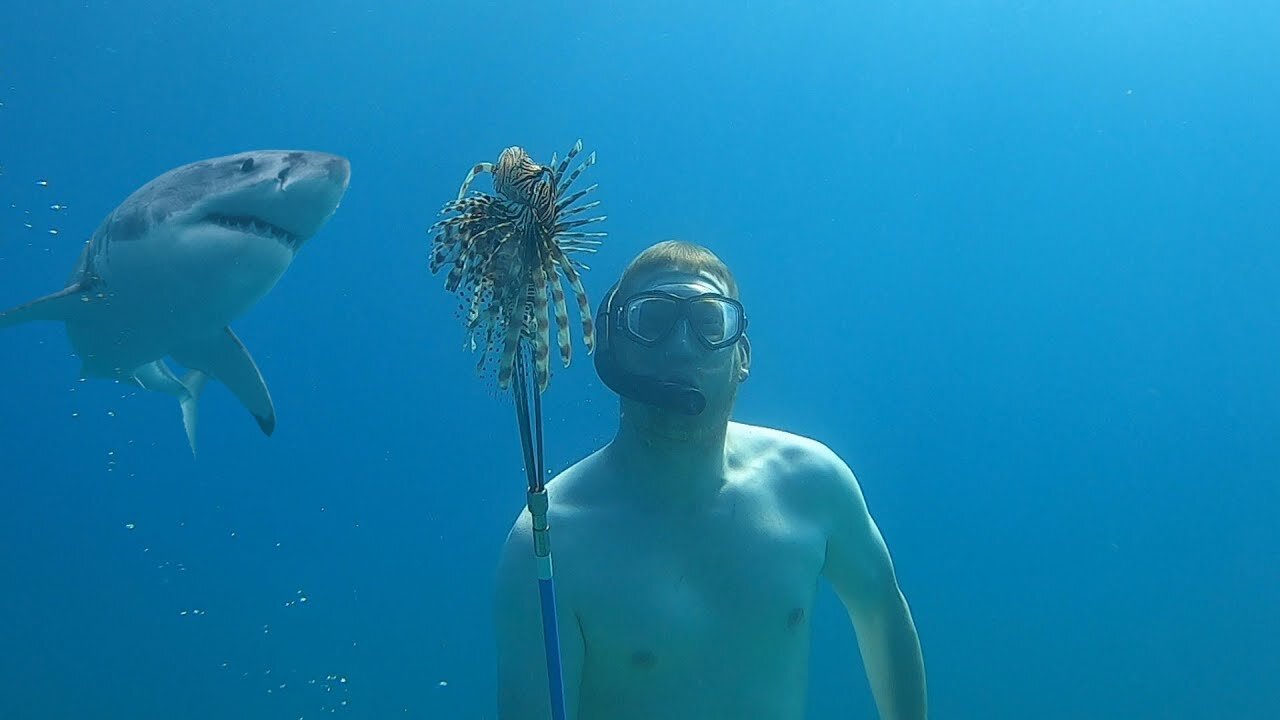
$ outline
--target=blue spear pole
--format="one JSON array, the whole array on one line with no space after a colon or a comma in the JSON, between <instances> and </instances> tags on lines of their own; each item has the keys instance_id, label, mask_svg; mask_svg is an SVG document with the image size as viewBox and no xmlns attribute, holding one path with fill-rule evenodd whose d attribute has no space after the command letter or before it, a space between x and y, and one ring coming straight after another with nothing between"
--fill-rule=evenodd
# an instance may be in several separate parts
<instances>
[{"instance_id":1,"label":"blue spear pole","mask_svg":"<svg viewBox=\"0 0 1280 720\"><path fill-rule=\"evenodd\" d=\"M514 392L517 418L519 424L528 482L527 507L532 519L533 547L537 570L552 720L566 720L566 704L559 636L556 601L548 519L549 501L546 490L543 454L543 434L540 390L528 384L526 365L527 357L522 347L517 363ZM529 401L531 395L533 400L532 414Z\"/></svg>"}]
</instances>

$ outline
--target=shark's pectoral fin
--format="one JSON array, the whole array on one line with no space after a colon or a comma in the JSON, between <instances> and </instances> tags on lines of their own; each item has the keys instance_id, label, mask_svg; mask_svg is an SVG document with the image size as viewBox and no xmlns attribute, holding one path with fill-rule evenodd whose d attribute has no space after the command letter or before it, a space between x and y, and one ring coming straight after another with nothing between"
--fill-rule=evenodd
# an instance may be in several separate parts
<instances>
[{"instance_id":1,"label":"shark's pectoral fin","mask_svg":"<svg viewBox=\"0 0 1280 720\"><path fill-rule=\"evenodd\" d=\"M172 395L179 400L183 417L184 426L193 455L196 454L196 434L198 423L198 404L199 396L208 379L206 374L198 370L192 370L180 381L164 361L157 361L138 367L133 372L133 378L146 390Z\"/></svg>"},{"instance_id":2,"label":"shark's pectoral fin","mask_svg":"<svg viewBox=\"0 0 1280 720\"><path fill-rule=\"evenodd\" d=\"M264 433L271 436L275 426L275 411L267 386L257 366L245 347L228 326L221 332L194 342L190 342L172 352L173 358L186 367L206 373L226 385L255 418Z\"/></svg>"},{"instance_id":3,"label":"shark's pectoral fin","mask_svg":"<svg viewBox=\"0 0 1280 720\"><path fill-rule=\"evenodd\" d=\"M0 312L0 329L26 322L42 320L51 321L66 321L80 311L83 304L81 299L82 285L77 282L60 291L19 306Z\"/></svg>"}]
</instances>

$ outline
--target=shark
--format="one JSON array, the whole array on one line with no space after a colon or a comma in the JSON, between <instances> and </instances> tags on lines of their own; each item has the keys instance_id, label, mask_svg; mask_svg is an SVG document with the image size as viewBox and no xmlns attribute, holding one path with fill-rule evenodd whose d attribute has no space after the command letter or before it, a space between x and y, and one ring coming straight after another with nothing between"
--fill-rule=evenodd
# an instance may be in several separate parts
<instances>
[{"instance_id":1,"label":"shark","mask_svg":"<svg viewBox=\"0 0 1280 720\"><path fill-rule=\"evenodd\" d=\"M122 380L177 399L191 452L197 453L198 399L210 378L224 384L255 419L262 432L270 437L276 426L275 408L263 375L244 344L230 328L277 284L304 244L321 229L337 209L350 183L350 162L342 156L314 151L258 150L197 161L167 171L138 188L104 218L86 243L64 289L0 313L0 329L32 321L63 322L72 348L81 362L80 377ZM180 378L166 361L170 358L186 371Z\"/></svg>"}]
</instances>

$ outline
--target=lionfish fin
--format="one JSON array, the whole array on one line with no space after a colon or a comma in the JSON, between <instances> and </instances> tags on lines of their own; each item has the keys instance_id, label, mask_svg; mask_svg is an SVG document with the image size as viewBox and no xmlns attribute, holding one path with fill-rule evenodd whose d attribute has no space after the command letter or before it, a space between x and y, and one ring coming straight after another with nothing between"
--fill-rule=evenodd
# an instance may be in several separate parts
<instances>
[{"instance_id":1,"label":"lionfish fin","mask_svg":"<svg viewBox=\"0 0 1280 720\"><path fill-rule=\"evenodd\" d=\"M558 270L556 264L548 252L544 257L544 270L549 282L557 328L557 343L563 366L567 368L570 364L572 353L572 347L569 329L569 321L565 295Z\"/></svg>"},{"instance_id":2,"label":"lionfish fin","mask_svg":"<svg viewBox=\"0 0 1280 720\"><path fill-rule=\"evenodd\" d=\"M551 249L553 257L570 283L575 293L583 329L583 338L589 355L594 351L595 343L593 317L590 308L588 298L578 273L573 267L573 263L558 246L553 244Z\"/></svg>"},{"instance_id":3,"label":"lionfish fin","mask_svg":"<svg viewBox=\"0 0 1280 720\"><path fill-rule=\"evenodd\" d=\"M506 324L504 344L499 362L498 375L498 384L500 389L505 390L509 388L512 376L520 339L524 328L524 320L528 299L526 292L514 292L512 307L506 308L504 320Z\"/></svg>"},{"instance_id":4,"label":"lionfish fin","mask_svg":"<svg viewBox=\"0 0 1280 720\"><path fill-rule=\"evenodd\" d=\"M547 281L544 262L529 268L533 279L532 296L532 309L534 325L532 336L533 357L536 381L540 392L545 390L549 383L549 331Z\"/></svg>"},{"instance_id":5,"label":"lionfish fin","mask_svg":"<svg viewBox=\"0 0 1280 720\"><path fill-rule=\"evenodd\" d=\"M470 171L462 184L457 197L457 201L462 201L471 182L480 174L486 172L492 173L494 168L494 164L487 162L482 162L476 164Z\"/></svg>"}]
</instances>

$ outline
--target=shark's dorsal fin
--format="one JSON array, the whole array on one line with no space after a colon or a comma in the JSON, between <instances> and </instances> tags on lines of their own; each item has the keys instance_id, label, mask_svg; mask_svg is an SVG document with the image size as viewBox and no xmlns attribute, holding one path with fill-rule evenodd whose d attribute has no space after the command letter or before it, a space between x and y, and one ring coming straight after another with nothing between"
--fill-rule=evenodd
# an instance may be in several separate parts
<instances>
[{"instance_id":1,"label":"shark's dorsal fin","mask_svg":"<svg viewBox=\"0 0 1280 720\"><path fill-rule=\"evenodd\" d=\"M67 321L81 311L83 305L82 296L84 289L82 283L77 282L60 291L28 303L0 312L0 329L30 321Z\"/></svg>"}]
</instances>

